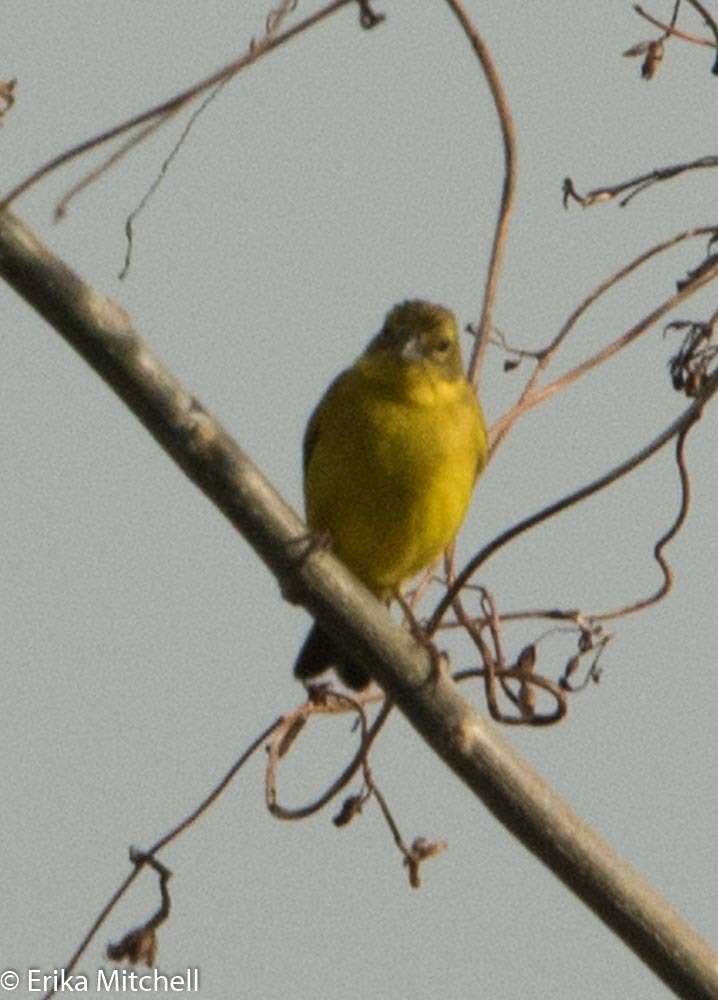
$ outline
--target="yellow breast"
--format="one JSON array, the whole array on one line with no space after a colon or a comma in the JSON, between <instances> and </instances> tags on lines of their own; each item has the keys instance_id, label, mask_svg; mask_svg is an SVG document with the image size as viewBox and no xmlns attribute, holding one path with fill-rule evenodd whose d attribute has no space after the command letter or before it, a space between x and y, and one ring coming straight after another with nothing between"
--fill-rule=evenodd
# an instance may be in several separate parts
<instances>
[{"instance_id":1,"label":"yellow breast","mask_svg":"<svg viewBox=\"0 0 718 1000\"><path fill-rule=\"evenodd\" d=\"M486 462L487 442L484 420L474 392L463 377L449 380L422 363L394 365L386 372L386 361L365 356L334 383L315 415L315 438L304 475L308 525L314 530L329 533L335 553L376 594L390 594L404 581L432 562L456 536L465 515L477 475Z\"/></svg>"}]
</instances>

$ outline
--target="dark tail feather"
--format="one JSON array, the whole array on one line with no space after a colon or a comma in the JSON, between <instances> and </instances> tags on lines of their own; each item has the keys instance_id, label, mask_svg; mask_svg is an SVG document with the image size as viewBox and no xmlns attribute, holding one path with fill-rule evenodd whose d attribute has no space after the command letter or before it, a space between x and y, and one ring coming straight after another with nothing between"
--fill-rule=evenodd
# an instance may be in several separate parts
<instances>
[{"instance_id":1,"label":"dark tail feather","mask_svg":"<svg viewBox=\"0 0 718 1000\"><path fill-rule=\"evenodd\" d=\"M298 679L305 681L333 668L346 686L355 690L361 690L369 684L370 678L361 666L349 660L339 651L331 638L315 624L310 631L299 653L294 666L294 674Z\"/></svg>"}]
</instances>

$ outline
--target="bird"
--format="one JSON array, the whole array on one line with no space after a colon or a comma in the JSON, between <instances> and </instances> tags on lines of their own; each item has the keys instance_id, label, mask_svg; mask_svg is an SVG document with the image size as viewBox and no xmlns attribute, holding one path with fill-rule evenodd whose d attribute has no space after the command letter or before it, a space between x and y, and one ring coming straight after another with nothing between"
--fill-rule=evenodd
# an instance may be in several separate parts
<instances>
[{"instance_id":1,"label":"bird","mask_svg":"<svg viewBox=\"0 0 718 1000\"><path fill-rule=\"evenodd\" d=\"M446 307L418 299L401 302L388 311L382 326L355 363L333 381L310 416L303 442L304 495L307 523L312 537L327 539L332 551L370 591L385 602L396 596L402 584L432 563L454 540L464 520L476 481L488 461L488 438L481 405L464 372L456 316ZM332 668L349 689L363 690L371 680L365 668L340 649L318 623L313 624L294 664L294 675L305 683Z\"/></svg>"}]
</instances>

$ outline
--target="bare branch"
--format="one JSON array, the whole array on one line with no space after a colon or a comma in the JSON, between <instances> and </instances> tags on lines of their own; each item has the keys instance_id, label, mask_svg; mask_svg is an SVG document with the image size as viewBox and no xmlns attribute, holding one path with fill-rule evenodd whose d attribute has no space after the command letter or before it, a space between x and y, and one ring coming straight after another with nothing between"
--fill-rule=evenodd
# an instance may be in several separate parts
<instances>
[{"instance_id":1,"label":"bare branch","mask_svg":"<svg viewBox=\"0 0 718 1000\"><path fill-rule=\"evenodd\" d=\"M172 163L178 154L198 118L202 115L208 106L214 101L231 78L227 76L212 88L201 103L193 112L170 152L164 160L157 175L135 209L127 217L125 225L127 244L124 264L118 276L120 280L124 280L130 267L133 244L133 227L136 220L143 211L164 179ZM265 34L258 45L252 40L250 50L256 54L267 49L270 42L277 34L287 16L296 9L297 0L281 0L277 7L270 10L266 18L265 27ZM110 157L103 166L103 171L114 158ZM69 199L67 194L62 202L64 209ZM124 145L119 152L121 156L128 150ZM76 185L73 191L73 195L81 188ZM87 177L81 187L90 182ZM145 137L143 129L140 140Z\"/></svg>"},{"instance_id":2,"label":"bare branch","mask_svg":"<svg viewBox=\"0 0 718 1000\"><path fill-rule=\"evenodd\" d=\"M679 290L650 312L641 320L599 351L547 385L535 390L524 402L525 409L538 405L586 374L624 348L650 329L663 317L688 297L718 277L718 257L714 257L707 267L695 272L693 279L679 285Z\"/></svg>"},{"instance_id":3,"label":"bare branch","mask_svg":"<svg viewBox=\"0 0 718 1000\"><path fill-rule=\"evenodd\" d=\"M655 169L649 172L612 186L606 186L594 189L583 195L579 195L569 177L563 181L563 203L566 208L570 200L578 202L582 207L586 208L599 203L603 204L613 200L626 192L630 192L619 201L619 207L625 207L635 197L655 184L694 170L718 167L718 156L708 155L696 160Z\"/></svg>"},{"instance_id":4,"label":"bare branch","mask_svg":"<svg viewBox=\"0 0 718 1000\"><path fill-rule=\"evenodd\" d=\"M701 36L694 35L675 28L674 24L666 24L647 12L639 4L634 4L633 9L642 17L664 32L664 39L669 36L673 36L694 44L714 48L716 47L716 42Z\"/></svg>"},{"instance_id":5,"label":"bare branch","mask_svg":"<svg viewBox=\"0 0 718 1000\"><path fill-rule=\"evenodd\" d=\"M554 358L562 344L577 322L600 297L656 255L686 240L707 235L715 238L718 227L710 226L684 231L644 252L612 276L604 280L573 312L547 347L537 353L539 359L534 371L524 387L516 404L490 427L491 450L493 454L517 419L609 358L648 330L663 316L718 275L718 262L710 256L677 291L636 324L594 355L544 387L537 387L538 378Z\"/></svg>"},{"instance_id":6,"label":"bare branch","mask_svg":"<svg viewBox=\"0 0 718 1000\"><path fill-rule=\"evenodd\" d=\"M357 0L334 0L281 34L267 34L262 42L250 44L247 52L204 79L165 101L146 110L74 146L49 160L12 189L0 202L0 212L8 207L14 200L56 169L75 158L145 123L158 119L162 125L198 96L242 71L262 57L349 4ZM118 157L111 157L100 169L101 173L117 161ZM128 143L124 149L125 153L137 143Z\"/></svg>"},{"instance_id":7,"label":"bare branch","mask_svg":"<svg viewBox=\"0 0 718 1000\"><path fill-rule=\"evenodd\" d=\"M129 932L117 944L108 946L108 957L117 960L127 957L134 961L152 959L156 945L156 930L169 914L169 898L166 886L170 873L157 859L157 854L192 826L220 796L255 752L272 737L281 754L287 750L287 735L294 721L304 713L305 718L312 712L305 709L333 711L332 707L309 700L297 710L275 720L260 733L203 800L184 818L156 841L147 852L131 850L130 856L134 867L107 902L71 957L63 966L66 973L70 974L106 919L126 893L144 866L153 867L160 876L161 905L156 914L145 923ZM362 762L391 711L391 702L386 698L382 709L362 743ZM344 773L345 783L352 777L358 767L349 766ZM356 704L355 700L334 694L335 704L342 700ZM42 1000L49 1000L56 992L52 989ZM325 794L320 805L325 804L332 796Z\"/></svg>"},{"instance_id":8,"label":"bare branch","mask_svg":"<svg viewBox=\"0 0 718 1000\"><path fill-rule=\"evenodd\" d=\"M473 47L486 77L499 118L504 152L504 176L499 214L493 240L491 256L484 292L481 317L468 368L468 376L478 391L481 368L492 329L493 315L500 274L504 258L516 185L516 148L515 131L509 104L490 51L472 23L460 0L446 0L449 6L457 18Z\"/></svg>"}]
</instances>

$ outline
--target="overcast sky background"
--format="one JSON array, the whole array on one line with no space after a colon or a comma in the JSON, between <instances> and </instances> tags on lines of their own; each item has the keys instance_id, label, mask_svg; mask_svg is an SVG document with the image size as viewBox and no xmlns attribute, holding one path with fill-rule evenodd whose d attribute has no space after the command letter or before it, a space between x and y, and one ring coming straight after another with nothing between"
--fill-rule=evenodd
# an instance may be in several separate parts
<instances>
[{"instance_id":1,"label":"overcast sky background","mask_svg":"<svg viewBox=\"0 0 718 1000\"><path fill-rule=\"evenodd\" d=\"M128 845L148 846L196 804L255 735L302 694L290 671L310 618L282 600L277 584L235 531L185 478L113 394L13 292L0 287L2 644L0 964L19 970L60 968L125 873ZM236 437L287 499L301 509L301 438L308 415L330 379L360 352L394 301L417 295L454 307L462 324L477 320L503 171L497 120L475 58L445 3L385 0L386 23L361 32L353 6L273 54L228 85L201 117L136 229L133 267L121 284L125 218L146 191L187 120L173 122L81 197L60 226L51 222L54 203L94 160L60 171L18 202L15 209L84 279L122 303L151 347ZM258 756L206 817L167 851L174 912L160 933L158 965L168 974L199 966L203 997L446 997L657 1000L668 991L613 935L503 829L397 716L373 752L374 773L404 834L448 840L449 852L426 866L422 891L410 891L400 858L374 804L348 829L334 829L332 807L302 824L279 823L264 810L262 761ZM716 223L716 172L705 171L656 188L626 208L562 209L561 180L569 173L580 190L714 152L718 79L709 74L712 52L672 43L658 80L648 85L621 52L652 33L626 3L466 3L497 60L519 132L519 188L495 320L513 344L538 349L597 282L652 244L690 226ZM503 732L589 821L709 938L718 928L715 870L716 495L715 405L688 441L694 498L689 522L668 553L678 578L670 599L641 616L618 623L600 684L572 700L569 718L557 728ZM240 54L262 28L267 2L4 2L2 78L17 76L17 102L0 131L3 191L56 152L164 98ZM605 471L651 439L688 404L671 390L665 364L679 342L656 329L634 348L521 422L482 481L460 542L465 556L517 519ZM540 606L601 610L647 595L661 580L650 551L678 510L677 475L668 451L621 484L535 531L490 563L482 577L503 610ZM696 241L660 259L592 312L558 360L557 373L631 326L701 260L706 243ZM281 776L284 799L297 805L319 791L350 755L356 738L342 719L314 726ZM79 965L93 978L107 944L150 915L158 897L148 874L119 907ZM492 350L484 373L484 406L491 421L516 397L528 368L504 375L501 352ZM571 650L566 639L546 645L540 669L556 678ZM716 287L691 300L674 318L704 318L716 307ZM517 630L506 637L514 655L532 632ZM673 2L653 0L651 11L668 19Z\"/></svg>"}]
</instances>

